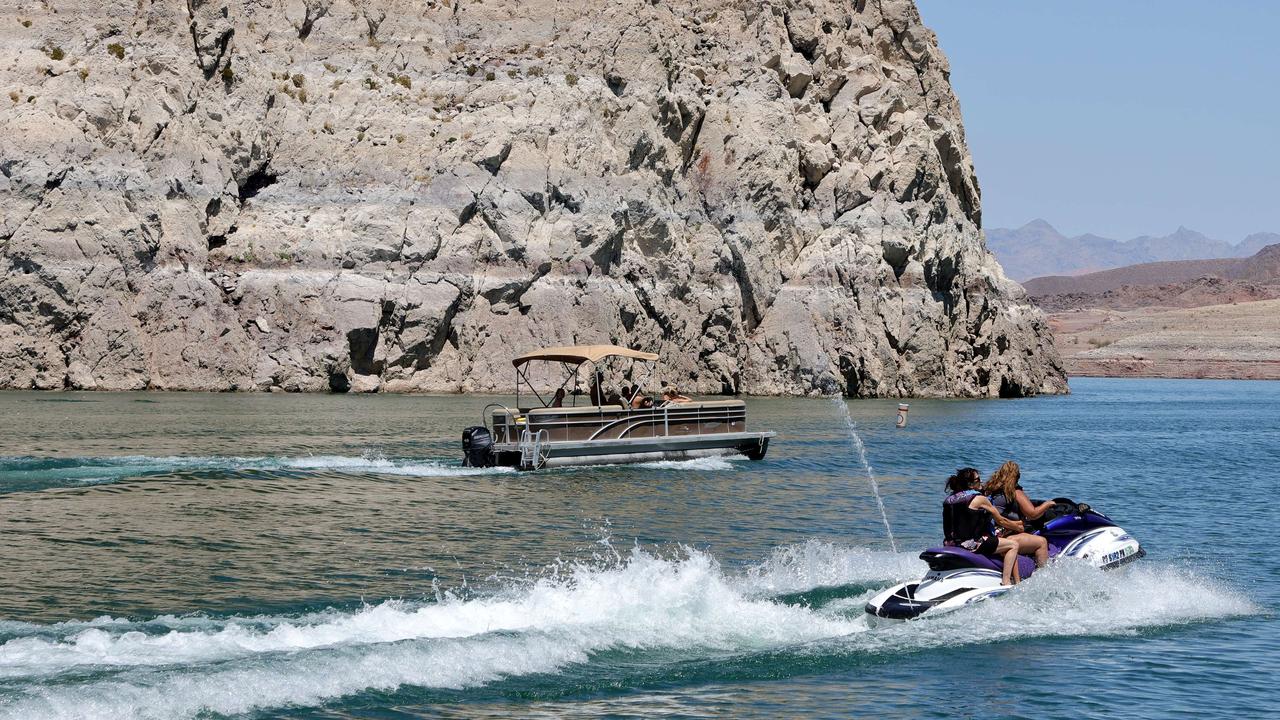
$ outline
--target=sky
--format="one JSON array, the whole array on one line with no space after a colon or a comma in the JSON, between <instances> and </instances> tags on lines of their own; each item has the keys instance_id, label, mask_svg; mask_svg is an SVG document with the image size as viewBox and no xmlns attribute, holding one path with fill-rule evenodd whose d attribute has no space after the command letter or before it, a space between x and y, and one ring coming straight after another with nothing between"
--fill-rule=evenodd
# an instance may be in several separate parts
<instances>
[{"instance_id":1,"label":"sky","mask_svg":"<svg viewBox=\"0 0 1280 720\"><path fill-rule=\"evenodd\" d=\"M984 227L1016 227L1040 217L1070 236L1090 232L1118 239L1170 233L1181 225L1234 244L1253 231L1280 232L1280 3L1273 0L1233 0L1229 2L1078 0L917 0L926 25L935 31L952 68L951 79L962 108L966 134L982 190Z\"/></svg>"}]
</instances>

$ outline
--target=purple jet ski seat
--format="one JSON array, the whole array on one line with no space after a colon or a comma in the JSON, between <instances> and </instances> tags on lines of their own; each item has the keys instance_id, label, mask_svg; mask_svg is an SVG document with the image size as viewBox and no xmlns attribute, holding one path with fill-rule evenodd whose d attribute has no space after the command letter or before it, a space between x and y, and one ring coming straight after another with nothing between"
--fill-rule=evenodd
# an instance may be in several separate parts
<instances>
[{"instance_id":1,"label":"purple jet ski seat","mask_svg":"<svg viewBox=\"0 0 1280 720\"><path fill-rule=\"evenodd\" d=\"M1001 558L977 554L960 547L943 546L928 549L921 553L920 558L928 563L931 570L939 571L972 568L990 569L999 572L1003 572L1003 563ZM1021 579L1029 578L1035 570L1035 563L1032 558L1020 555L1018 560Z\"/></svg>"}]
</instances>

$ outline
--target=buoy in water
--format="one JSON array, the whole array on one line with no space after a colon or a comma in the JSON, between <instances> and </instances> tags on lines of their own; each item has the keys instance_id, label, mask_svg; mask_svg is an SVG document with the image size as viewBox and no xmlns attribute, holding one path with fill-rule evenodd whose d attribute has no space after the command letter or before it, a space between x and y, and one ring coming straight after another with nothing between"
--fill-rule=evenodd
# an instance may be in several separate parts
<instances>
[{"instance_id":1,"label":"buoy in water","mask_svg":"<svg viewBox=\"0 0 1280 720\"><path fill-rule=\"evenodd\" d=\"M907 415L909 408L909 404L905 403L900 403L898 406L898 413L896 419L896 427L901 428L905 427L907 423Z\"/></svg>"}]
</instances>

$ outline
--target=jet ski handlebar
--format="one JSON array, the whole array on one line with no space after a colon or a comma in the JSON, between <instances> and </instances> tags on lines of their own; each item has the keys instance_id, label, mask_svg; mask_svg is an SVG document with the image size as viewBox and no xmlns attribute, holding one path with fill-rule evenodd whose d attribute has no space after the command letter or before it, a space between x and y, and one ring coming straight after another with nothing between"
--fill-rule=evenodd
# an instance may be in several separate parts
<instances>
[{"instance_id":1,"label":"jet ski handlebar","mask_svg":"<svg viewBox=\"0 0 1280 720\"><path fill-rule=\"evenodd\" d=\"M1067 497L1058 497L1052 499L1053 506L1049 508L1038 518L1026 523L1028 531L1042 530L1047 523L1058 518L1073 516L1082 517L1091 512L1095 512L1088 504L1078 503ZM1032 500L1033 504L1039 504L1044 501L1038 501Z\"/></svg>"}]
</instances>

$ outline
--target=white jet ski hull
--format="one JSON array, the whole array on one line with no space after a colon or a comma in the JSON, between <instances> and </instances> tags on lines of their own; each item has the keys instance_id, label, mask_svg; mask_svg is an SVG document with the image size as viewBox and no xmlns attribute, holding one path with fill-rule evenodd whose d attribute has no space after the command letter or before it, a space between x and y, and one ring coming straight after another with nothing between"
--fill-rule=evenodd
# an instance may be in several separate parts
<instances>
[{"instance_id":1,"label":"white jet ski hull","mask_svg":"<svg viewBox=\"0 0 1280 720\"><path fill-rule=\"evenodd\" d=\"M933 567L921 580L903 583L886 589L874 596L866 605L869 622L874 625L898 622L924 617L935 617L1004 594L1013 588L1001 585L1002 573L998 570L982 567ZM1111 569L1140 558L1145 554L1137 540L1119 527L1105 526L1088 530L1066 544L1051 558L1051 562L1060 562L1063 557L1081 560L1101 569ZM939 559L936 551L926 551L921 556L935 565Z\"/></svg>"}]
</instances>

